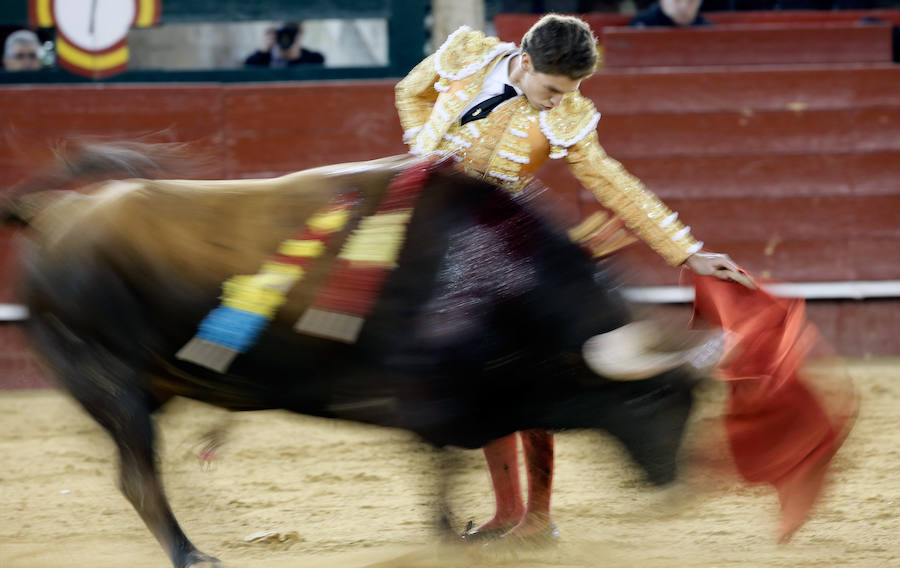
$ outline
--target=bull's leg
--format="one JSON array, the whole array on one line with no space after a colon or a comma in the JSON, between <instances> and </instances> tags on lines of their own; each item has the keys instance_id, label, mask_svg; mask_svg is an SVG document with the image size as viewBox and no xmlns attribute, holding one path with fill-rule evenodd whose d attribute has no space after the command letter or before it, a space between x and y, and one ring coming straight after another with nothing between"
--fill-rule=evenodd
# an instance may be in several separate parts
<instances>
[{"instance_id":1,"label":"bull's leg","mask_svg":"<svg viewBox=\"0 0 900 568\"><path fill-rule=\"evenodd\" d=\"M114 438L118 448L120 457L120 489L137 511L145 523L169 555L173 565L179 568L204 566L217 567L223 566L218 560L197 550L184 533L175 519L163 490L158 473L154 452L154 434L152 421L148 411L133 413L125 428L104 424L110 431Z\"/></svg>"},{"instance_id":2,"label":"bull's leg","mask_svg":"<svg viewBox=\"0 0 900 568\"><path fill-rule=\"evenodd\" d=\"M197 550L180 528L170 508L161 485L154 454L154 430L151 414L156 405L142 389L140 375L132 366L100 346L82 341L58 321L46 322L37 318L31 325L32 334L46 359L55 370L60 381L87 411L113 438L120 456L120 488L169 555L175 568L200 567L221 568L222 564L216 559Z\"/></svg>"},{"instance_id":3,"label":"bull's leg","mask_svg":"<svg viewBox=\"0 0 900 568\"><path fill-rule=\"evenodd\" d=\"M110 433L118 449L120 460L120 489L139 514L147 526L167 552L174 566L179 568L207 566L212 567L223 566L218 560L197 550L181 529L171 510L161 484L154 453L154 429L149 409L139 393L120 393L115 405L93 406L84 405L98 422Z\"/></svg>"},{"instance_id":4,"label":"bull's leg","mask_svg":"<svg viewBox=\"0 0 900 568\"><path fill-rule=\"evenodd\" d=\"M149 409L141 393L119 393L115 403L99 406L86 404L81 393L75 394L98 422L110 433L118 449L120 460L120 489L139 514L147 526L164 548L176 568L197 567L223 567L218 560L201 552L191 543L178 524L171 510L161 484L154 453L154 429Z\"/></svg>"}]
</instances>

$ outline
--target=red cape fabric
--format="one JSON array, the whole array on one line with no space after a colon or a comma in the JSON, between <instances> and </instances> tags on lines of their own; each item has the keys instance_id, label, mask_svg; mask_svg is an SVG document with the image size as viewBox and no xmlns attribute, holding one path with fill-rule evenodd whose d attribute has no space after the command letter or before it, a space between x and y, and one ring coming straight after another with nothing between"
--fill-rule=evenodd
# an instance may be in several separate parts
<instances>
[{"instance_id":1,"label":"red cape fabric","mask_svg":"<svg viewBox=\"0 0 900 568\"><path fill-rule=\"evenodd\" d=\"M728 350L719 369L719 378L730 382L730 399L725 421L728 442L738 471L747 480L754 483L770 483L777 490L782 510L780 537L784 541L803 524L824 488L826 469L849 430L857 405L852 388L843 390L836 406L824 390L816 392L802 375L801 366L815 345L821 342L817 330L806 321L804 300L775 297L760 288L752 290L736 283L715 278L694 276L696 294L695 317L726 330Z\"/></svg>"}]
</instances>

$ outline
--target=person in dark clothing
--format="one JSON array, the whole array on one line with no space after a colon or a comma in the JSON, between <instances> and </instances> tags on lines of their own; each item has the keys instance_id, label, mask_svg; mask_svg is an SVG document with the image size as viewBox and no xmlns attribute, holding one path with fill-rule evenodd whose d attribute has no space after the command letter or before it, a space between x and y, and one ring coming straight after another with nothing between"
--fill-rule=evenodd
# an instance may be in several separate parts
<instances>
[{"instance_id":1,"label":"person in dark clothing","mask_svg":"<svg viewBox=\"0 0 900 568\"><path fill-rule=\"evenodd\" d=\"M660 0L647 9L637 14L628 24L633 27L681 27L711 25L699 12L702 0Z\"/></svg>"},{"instance_id":2,"label":"person in dark clothing","mask_svg":"<svg viewBox=\"0 0 900 568\"><path fill-rule=\"evenodd\" d=\"M248 56L244 62L245 66L281 68L306 64L324 64L324 56L320 53L301 47L302 27L300 23L287 23L275 30L267 32L267 44L265 49L259 50Z\"/></svg>"}]
</instances>

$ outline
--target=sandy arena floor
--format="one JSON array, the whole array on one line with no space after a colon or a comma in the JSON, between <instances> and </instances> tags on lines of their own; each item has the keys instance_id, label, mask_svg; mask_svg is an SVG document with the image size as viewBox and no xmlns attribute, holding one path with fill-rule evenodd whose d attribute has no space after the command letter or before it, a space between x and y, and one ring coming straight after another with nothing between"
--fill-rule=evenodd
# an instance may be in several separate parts
<instances>
[{"instance_id":1,"label":"sandy arena floor","mask_svg":"<svg viewBox=\"0 0 900 568\"><path fill-rule=\"evenodd\" d=\"M172 506L189 536L202 550L218 556L231 567L399 567L513 566L574 568L579 567L877 567L900 566L900 448L897 416L900 409L900 359L850 364L850 370L863 399L858 423L834 465L833 483L812 520L786 545L775 544L777 499L770 489L723 484L671 508L671 492L647 491L613 444L598 434L565 433L558 436L554 512L562 537L557 547L542 551L477 550L435 545L432 519L435 481L426 474L435 454L405 433L270 412L236 414L228 441L211 467L203 468L196 457L200 436L226 415L222 411L196 402L178 401L161 416L162 468ZM55 391L0 392L0 568L137 568L169 566L167 558L116 487L112 445L98 427L66 397ZM457 524L486 519L493 510L488 477L480 452L457 452L460 460L452 504ZM701 416L714 415L721 407L721 389L713 386L704 392ZM247 537L268 530L275 535L253 541Z\"/></svg>"}]
</instances>

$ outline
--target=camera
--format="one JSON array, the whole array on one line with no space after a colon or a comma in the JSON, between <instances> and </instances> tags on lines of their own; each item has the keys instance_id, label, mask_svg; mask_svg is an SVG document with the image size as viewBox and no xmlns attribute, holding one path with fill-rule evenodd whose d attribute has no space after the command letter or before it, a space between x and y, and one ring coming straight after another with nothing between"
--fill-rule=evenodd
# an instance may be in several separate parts
<instances>
[{"instance_id":1,"label":"camera","mask_svg":"<svg viewBox=\"0 0 900 568\"><path fill-rule=\"evenodd\" d=\"M275 31L275 38L276 44L283 50L289 49L294 43L299 33L299 29L297 25L285 25Z\"/></svg>"}]
</instances>

